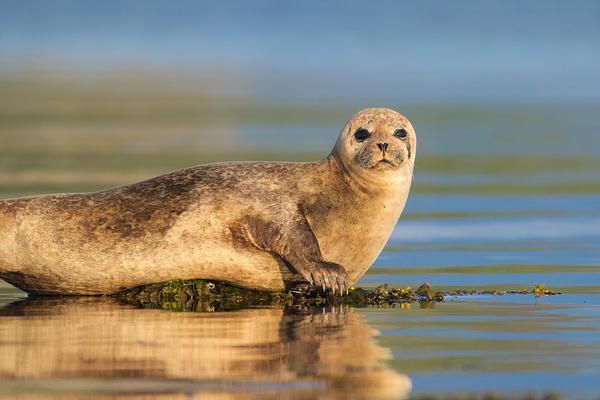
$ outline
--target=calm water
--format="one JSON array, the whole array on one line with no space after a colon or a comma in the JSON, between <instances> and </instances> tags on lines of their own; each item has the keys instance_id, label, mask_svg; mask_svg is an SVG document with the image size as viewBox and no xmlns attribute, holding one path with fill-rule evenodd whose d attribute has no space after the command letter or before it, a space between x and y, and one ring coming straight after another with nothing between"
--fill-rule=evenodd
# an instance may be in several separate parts
<instances>
[{"instance_id":1,"label":"calm water","mask_svg":"<svg viewBox=\"0 0 600 400\"><path fill-rule=\"evenodd\" d=\"M472 296L448 299L432 308L330 309L307 315L289 315L280 309L257 309L209 314L143 310L97 298L28 300L17 290L0 286L0 397L33 399L94 397L138 399L241 398L399 398L431 394L502 392L508 394L556 392L569 399L598 399L600 395L600 173L600 118L595 104L540 105L406 104L400 101L389 105L402 111L414 122L419 140L415 179L407 208L388 245L360 285L416 286L428 280L435 288L530 289L538 283L565 294L537 299L532 295ZM119 87L115 98L98 88L67 85L57 92L48 82L40 86L0 82L13 96L0 96L0 197L7 197L48 192L93 190L130 182L170 170L207 161L234 159L316 159L327 154L344 122L363 104L319 105L202 101L186 92L143 94L137 86Z\"/></svg>"}]
</instances>

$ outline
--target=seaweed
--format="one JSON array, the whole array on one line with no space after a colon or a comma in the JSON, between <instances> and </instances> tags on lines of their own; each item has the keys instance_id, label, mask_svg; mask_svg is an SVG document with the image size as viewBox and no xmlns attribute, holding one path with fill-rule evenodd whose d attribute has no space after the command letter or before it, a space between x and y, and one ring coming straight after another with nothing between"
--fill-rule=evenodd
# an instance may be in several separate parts
<instances>
[{"instance_id":1,"label":"seaweed","mask_svg":"<svg viewBox=\"0 0 600 400\"><path fill-rule=\"evenodd\" d=\"M198 280L176 280L124 289L110 296L122 302L145 308L159 308L177 311L224 311L257 306L282 306L286 308L299 310L315 307L321 307L342 304L358 307L375 306L386 307L418 302L423 306L432 306L432 303L443 301L445 295L441 292L433 292L428 283L422 285L415 292L409 287L397 289L388 289L388 285L382 285L372 289L359 288L351 287L347 294L342 295L325 292L319 287L306 284L300 284L289 290L275 292L271 292L242 288L218 281Z\"/></svg>"},{"instance_id":2,"label":"seaweed","mask_svg":"<svg viewBox=\"0 0 600 400\"><path fill-rule=\"evenodd\" d=\"M274 292L262 291L238 287L223 282L200 280L176 280L124 289L110 296L120 301L144 308L158 308L176 311L200 311L205 312L234 310L244 308L262 306L282 306L290 310L302 311L311 308L345 304L355 307L404 307L417 302L421 308L431 308L449 296L453 297L478 294L489 295L524 294L534 294L538 296L559 294L546 289L542 285L538 285L532 290L508 291L479 291L461 289L443 292L433 290L429 283L424 283L415 290L409 287L389 289L387 284L381 285L372 289L356 287L351 287L347 294L341 295L323 291L321 287L304 284L299 284L289 290Z\"/></svg>"}]
</instances>

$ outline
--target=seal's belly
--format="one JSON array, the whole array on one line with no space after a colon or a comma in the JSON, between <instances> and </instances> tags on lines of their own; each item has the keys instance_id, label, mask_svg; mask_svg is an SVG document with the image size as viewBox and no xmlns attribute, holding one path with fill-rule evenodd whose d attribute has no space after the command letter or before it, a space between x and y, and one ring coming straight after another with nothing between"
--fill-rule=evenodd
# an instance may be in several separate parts
<instances>
[{"instance_id":1,"label":"seal's belly","mask_svg":"<svg viewBox=\"0 0 600 400\"><path fill-rule=\"evenodd\" d=\"M235 285L250 288L266 290L279 290L284 289L285 265L273 255L263 251L242 251L234 249L223 243L216 242L190 249L175 243L156 243L153 248L143 245L127 244L127 252L117 246L112 251L102 250L89 246L85 248L75 249L48 243L42 251L37 245L22 250L17 263L10 268L11 272L10 278L22 289L32 293L57 293L98 294L111 293L124 288L164 281L180 279L211 279L228 282ZM27 271L26 275L19 271Z\"/></svg>"},{"instance_id":2,"label":"seal's belly","mask_svg":"<svg viewBox=\"0 0 600 400\"><path fill-rule=\"evenodd\" d=\"M375 215L363 215L364 219L357 220L338 218L331 218L329 224L319 224L314 228L323 256L326 261L334 262L344 266L348 273L351 284L355 283L373 264L383 249L393 230L399 217L399 213L397 209L392 212ZM372 223L365 223L365 221L372 221Z\"/></svg>"},{"instance_id":3,"label":"seal's belly","mask_svg":"<svg viewBox=\"0 0 600 400\"><path fill-rule=\"evenodd\" d=\"M325 239L323 245L321 246L323 255L326 261L334 262L344 266L348 273L351 283L354 284L373 264L381 252L389 236L389 232L383 233L371 234L367 233L356 240L357 239L343 234L338 241L331 237Z\"/></svg>"},{"instance_id":4,"label":"seal's belly","mask_svg":"<svg viewBox=\"0 0 600 400\"><path fill-rule=\"evenodd\" d=\"M284 286L284 276L291 275L282 260L268 252L253 247L237 248L229 236L224 222L214 218L203 218L208 214L200 213L183 218L163 235L158 235L153 231L138 237L123 238L110 232L89 229L76 218L58 224L54 217L34 212L22 215L18 225L8 227L15 239L15 246L3 246L1 271L12 273L7 279L28 292L37 293L103 294L134 286L175 279L214 279L245 287L266 290L281 290Z\"/></svg>"},{"instance_id":5,"label":"seal's belly","mask_svg":"<svg viewBox=\"0 0 600 400\"><path fill-rule=\"evenodd\" d=\"M284 286L284 281L292 276L285 264L280 258L268 252L262 250L249 248L241 249L233 247L226 241L213 240L195 247L183 249L178 246L173 249L162 248L158 253L164 256L165 252L171 254L175 253L166 265L161 265L158 261L149 267L156 271L156 275L160 277L160 281L175 279L211 279L228 282L237 286L265 290L282 290Z\"/></svg>"}]
</instances>

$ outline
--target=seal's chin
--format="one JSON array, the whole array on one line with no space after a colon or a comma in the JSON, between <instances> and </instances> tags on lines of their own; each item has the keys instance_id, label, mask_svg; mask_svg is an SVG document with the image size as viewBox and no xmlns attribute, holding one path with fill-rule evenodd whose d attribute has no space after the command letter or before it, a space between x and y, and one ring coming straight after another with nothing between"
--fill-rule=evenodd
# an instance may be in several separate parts
<instances>
[{"instance_id":1,"label":"seal's chin","mask_svg":"<svg viewBox=\"0 0 600 400\"><path fill-rule=\"evenodd\" d=\"M399 167L402 163L402 160L398 161L392 160L385 158L381 158L373 167L374 169L383 170L391 169L395 169Z\"/></svg>"}]
</instances>

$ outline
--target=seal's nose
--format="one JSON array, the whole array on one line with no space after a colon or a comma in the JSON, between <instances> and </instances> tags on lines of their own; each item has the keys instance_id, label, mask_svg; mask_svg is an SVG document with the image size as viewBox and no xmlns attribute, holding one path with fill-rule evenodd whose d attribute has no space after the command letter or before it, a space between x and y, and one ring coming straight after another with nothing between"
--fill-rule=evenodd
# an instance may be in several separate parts
<instances>
[{"instance_id":1,"label":"seal's nose","mask_svg":"<svg viewBox=\"0 0 600 400\"><path fill-rule=\"evenodd\" d=\"M381 152L385 152L388 146L388 143L377 143L377 146L383 151Z\"/></svg>"}]
</instances>

